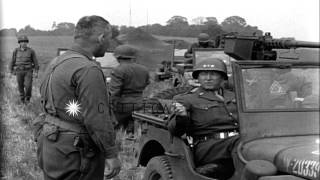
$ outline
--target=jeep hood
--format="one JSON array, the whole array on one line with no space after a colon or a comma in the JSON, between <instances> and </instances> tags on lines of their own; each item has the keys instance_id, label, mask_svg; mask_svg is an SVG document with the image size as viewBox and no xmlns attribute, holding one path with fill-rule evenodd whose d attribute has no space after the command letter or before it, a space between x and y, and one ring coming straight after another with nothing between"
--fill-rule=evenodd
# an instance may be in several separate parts
<instances>
[{"instance_id":1,"label":"jeep hood","mask_svg":"<svg viewBox=\"0 0 320 180\"><path fill-rule=\"evenodd\" d=\"M319 155L319 135L314 135L310 136L302 136L280 137L276 137L259 139L248 142L243 145L242 151L243 155L246 160L266 160L273 163L277 167L278 171L306 178L312 180L318 180L320 172Z\"/></svg>"}]
</instances>

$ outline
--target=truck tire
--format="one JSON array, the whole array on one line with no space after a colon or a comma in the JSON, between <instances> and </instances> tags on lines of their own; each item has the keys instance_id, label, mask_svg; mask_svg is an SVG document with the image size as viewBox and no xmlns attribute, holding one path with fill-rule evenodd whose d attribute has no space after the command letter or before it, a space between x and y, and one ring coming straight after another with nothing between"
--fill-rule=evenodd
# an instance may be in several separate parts
<instances>
[{"instance_id":1,"label":"truck tire","mask_svg":"<svg viewBox=\"0 0 320 180\"><path fill-rule=\"evenodd\" d=\"M178 87L170 89L165 90L155 95L154 94L154 98L161 99L171 99L176 95L184 93L189 91L195 87L189 86L180 86L182 87Z\"/></svg>"},{"instance_id":2,"label":"truck tire","mask_svg":"<svg viewBox=\"0 0 320 180\"><path fill-rule=\"evenodd\" d=\"M167 156L155 156L157 157L153 157L148 163L144 174L143 180L173 180L172 168L168 159Z\"/></svg>"}]
</instances>

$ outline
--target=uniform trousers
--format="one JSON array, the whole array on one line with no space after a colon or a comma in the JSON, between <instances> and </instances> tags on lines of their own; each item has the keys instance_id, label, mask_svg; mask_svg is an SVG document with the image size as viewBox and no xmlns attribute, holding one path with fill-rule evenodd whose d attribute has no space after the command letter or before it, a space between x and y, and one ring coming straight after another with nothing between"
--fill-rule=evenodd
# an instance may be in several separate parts
<instances>
[{"instance_id":1,"label":"uniform trousers","mask_svg":"<svg viewBox=\"0 0 320 180\"><path fill-rule=\"evenodd\" d=\"M239 136L233 136L225 139L209 139L205 141L196 143L196 145L194 151L194 155L196 166L201 166L212 163L216 164L220 167L219 169L213 177L217 178L222 180L230 178L233 174L234 170L234 165L232 156L232 152L233 150L236 146L237 141L239 138Z\"/></svg>"},{"instance_id":2,"label":"uniform trousers","mask_svg":"<svg viewBox=\"0 0 320 180\"><path fill-rule=\"evenodd\" d=\"M99 152L96 150L93 157L92 156L86 165L87 170L85 173L80 171L80 167L82 162L81 154L79 148L75 147L74 144L76 134L68 134L60 133L56 141L49 140L47 136L41 135L40 136L37 141L38 145L37 154L39 166L43 170L44 176L44 180L104 180L105 159L103 153Z\"/></svg>"},{"instance_id":3,"label":"uniform trousers","mask_svg":"<svg viewBox=\"0 0 320 180\"><path fill-rule=\"evenodd\" d=\"M143 99L140 95L139 97L124 97L120 99L117 101L115 106L114 113L118 123L116 127L118 129L122 127L123 128L129 133L134 133L134 124L132 116L132 112L136 110L141 110L143 107Z\"/></svg>"},{"instance_id":4,"label":"uniform trousers","mask_svg":"<svg viewBox=\"0 0 320 180\"><path fill-rule=\"evenodd\" d=\"M17 81L18 85L18 89L20 94L20 98L22 102L26 101L30 101L30 100L32 93L32 86L33 74L33 70L25 70L21 71L17 71L16 74Z\"/></svg>"}]
</instances>

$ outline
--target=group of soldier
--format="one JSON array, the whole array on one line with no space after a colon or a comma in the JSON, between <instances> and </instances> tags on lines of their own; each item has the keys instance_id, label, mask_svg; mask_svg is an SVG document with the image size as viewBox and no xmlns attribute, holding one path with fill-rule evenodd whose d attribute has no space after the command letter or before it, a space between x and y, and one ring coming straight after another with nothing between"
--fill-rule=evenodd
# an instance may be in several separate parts
<instances>
[{"instance_id":1,"label":"group of soldier","mask_svg":"<svg viewBox=\"0 0 320 180\"><path fill-rule=\"evenodd\" d=\"M103 56L109 47L112 32L110 23L102 17L93 15L83 17L77 22L74 33L74 45L64 53L51 61L44 73L40 84L41 104L43 111L35 121L34 125L38 162L46 180L57 179L80 179L101 180L105 177L111 178L117 175L121 169L121 165L118 153L119 149L115 141L115 129L124 127L129 133L133 133L133 121L131 114L134 110L142 108L131 104L141 104L143 91L150 81L148 69L136 62L139 50L129 45L120 45L115 49L114 54L120 65L114 69L111 75L111 80L108 91L104 75L99 65L95 62L95 58ZM222 179L229 178L233 170L233 164L231 156L231 150L238 138L234 132L238 129L235 108L235 101L233 93L222 88L221 83L228 79L226 66L221 59L209 59L198 64L194 69L192 76L199 81L200 87L175 97L175 102L172 106L175 118L168 123L168 129L175 135L179 136L185 133L194 139L195 164L200 167L210 163L217 164L206 175ZM26 46L29 41L27 36L19 36L18 41L20 47L14 50L12 60L9 67L12 74L16 74L21 100L24 104L30 102L32 83L32 74L40 69L34 50ZM210 43L208 34L201 33L198 38L199 42L192 45L184 56L189 58L195 47L201 48L216 47ZM109 172L105 174L105 165L107 165Z\"/></svg>"}]
</instances>

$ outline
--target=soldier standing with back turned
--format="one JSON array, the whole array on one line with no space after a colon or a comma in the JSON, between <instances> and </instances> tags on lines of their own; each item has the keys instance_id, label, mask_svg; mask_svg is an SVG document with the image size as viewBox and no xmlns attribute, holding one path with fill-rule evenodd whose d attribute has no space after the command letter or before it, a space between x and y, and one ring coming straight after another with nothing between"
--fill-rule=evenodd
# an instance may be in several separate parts
<instances>
[{"instance_id":1,"label":"soldier standing with back turned","mask_svg":"<svg viewBox=\"0 0 320 180\"><path fill-rule=\"evenodd\" d=\"M114 110L118 123L118 127L123 127L129 133L133 133L134 129L133 125L132 112L142 108L143 99L142 95L145 88L149 83L149 74L148 69L144 66L140 64L136 63L136 60L138 52L137 49L130 45L120 45L115 49L114 54L120 64L120 65L115 68L111 74L110 90L112 101L115 106Z\"/></svg>"},{"instance_id":2,"label":"soldier standing with back turned","mask_svg":"<svg viewBox=\"0 0 320 180\"><path fill-rule=\"evenodd\" d=\"M20 99L22 103L29 103L31 98L32 92L32 90L33 70L35 70L36 77L39 69L39 65L37 60L35 51L29 47L27 45L29 41L28 37L25 35L19 35L18 38L19 47L14 50L12 57L12 59L9 65L9 69L11 74L16 75L18 85L18 89L20 94Z\"/></svg>"},{"instance_id":3,"label":"soldier standing with back turned","mask_svg":"<svg viewBox=\"0 0 320 180\"><path fill-rule=\"evenodd\" d=\"M111 25L103 18L99 16L85 16L79 20L75 27L74 42L74 46L63 54L59 56L50 63L45 73L40 89L42 104L45 114L42 119L44 123L40 131L36 132L36 138L38 145L37 155L40 168L43 170L45 180L61 179L66 180L104 180L105 159L110 171L107 177L111 178L119 173L121 166L118 156L118 150L115 143L115 134L113 126L113 118L110 112L108 101L107 89L104 75L100 67L94 62L93 57L103 57L109 45L109 42L112 36Z\"/></svg>"}]
</instances>

